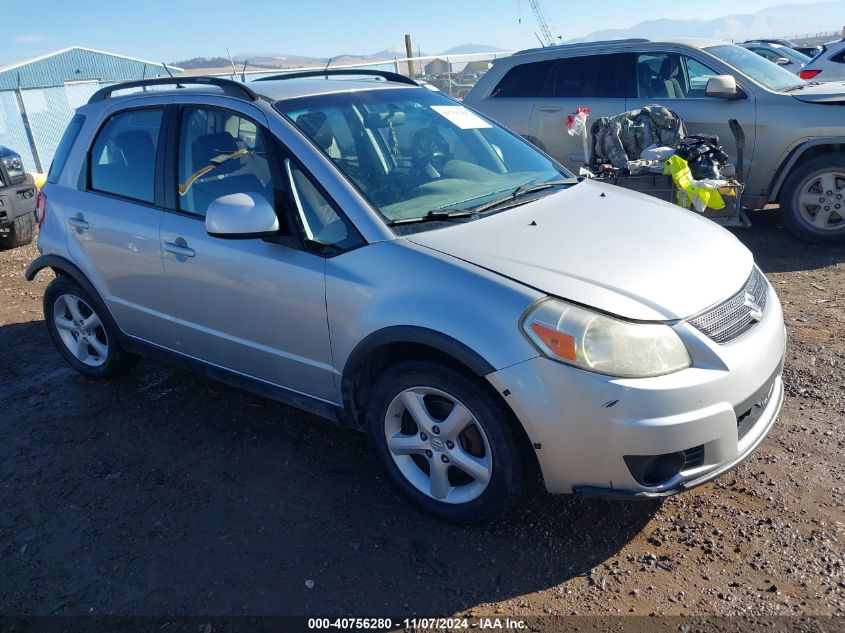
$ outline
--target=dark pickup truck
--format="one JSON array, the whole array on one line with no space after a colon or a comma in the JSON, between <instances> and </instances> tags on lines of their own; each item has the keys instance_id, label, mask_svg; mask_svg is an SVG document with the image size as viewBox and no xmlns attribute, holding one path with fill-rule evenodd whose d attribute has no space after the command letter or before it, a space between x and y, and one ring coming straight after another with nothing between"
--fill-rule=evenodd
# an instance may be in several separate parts
<instances>
[{"instance_id":1,"label":"dark pickup truck","mask_svg":"<svg viewBox=\"0 0 845 633\"><path fill-rule=\"evenodd\" d=\"M25 172L21 158L18 154L0 144L0 250L12 248L26 244L32 241L35 223L34 212L36 204L36 188L32 181Z\"/></svg>"}]
</instances>

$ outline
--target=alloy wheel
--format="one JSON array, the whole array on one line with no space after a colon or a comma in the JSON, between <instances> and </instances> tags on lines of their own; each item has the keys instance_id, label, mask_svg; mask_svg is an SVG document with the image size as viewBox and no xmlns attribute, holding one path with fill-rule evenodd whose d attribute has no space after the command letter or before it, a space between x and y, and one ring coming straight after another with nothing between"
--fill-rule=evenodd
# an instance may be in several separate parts
<instances>
[{"instance_id":1,"label":"alloy wheel","mask_svg":"<svg viewBox=\"0 0 845 633\"><path fill-rule=\"evenodd\" d=\"M107 361L109 350L109 342L104 328L100 318L86 302L77 296L69 294L62 294L54 301L53 321L61 340L68 350L77 360L90 367L100 367Z\"/></svg>"},{"instance_id":2,"label":"alloy wheel","mask_svg":"<svg viewBox=\"0 0 845 633\"><path fill-rule=\"evenodd\" d=\"M384 422L384 430L388 448L394 462L407 481L420 492L438 501L453 504L462 504L476 499L487 489L492 473L492 456L489 441L480 423L466 406L444 391L428 387L419 386L406 389L394 397L387 409Z\"/></svg>"},{"instance_id":3,"label":"alloy wheel","mask_svg":"<svg viewBox=\"0 0 845 633\"><path fill-rule=\"evenodd\" d=\"M811 177L804 184L799 193L797 202L800 215L804 222L819 230L833 231L842 229L845 224L845 173L839 172L826 172Z\"/></svg>"}]
</instances>

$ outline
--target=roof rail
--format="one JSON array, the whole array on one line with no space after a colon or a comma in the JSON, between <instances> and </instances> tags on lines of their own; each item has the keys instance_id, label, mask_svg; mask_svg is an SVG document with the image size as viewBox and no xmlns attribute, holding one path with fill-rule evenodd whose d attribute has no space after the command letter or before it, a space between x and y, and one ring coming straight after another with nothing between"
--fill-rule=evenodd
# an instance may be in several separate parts
<instances>
[{"instance_id":1,"label":"roof rail","mask_svg":"<svg viewBox=\"0 0 845 633\"><path fill-rule=\"evenodd\" d=\"M165 77L128 81L110 85L100 89L91 96L88 103L100 102L110 98L113 92L126 89L163 85L174 85L178 88L188 85L209 85L218 87L226 94L243 98L255 102L259 97L249 88L243 84L232 80L218 77L196 76L187 77Z\"/></svg>"},{"instance_id":2,"label":"roof rail","mask_svg":"<svg viewBox=\"0 0 845 633\"><path fill-rule=\"evenodd\" d=\"M369 69L360 69L338 68L336 69L318 69L283 73L266 77L259 78L252 81L263 81L293 79L316 77L343 76L368 76L381 77L389 81L407 84L415 86L420 86L417 82L410 78L394 72Z\"/></svg>"}]
</instances>

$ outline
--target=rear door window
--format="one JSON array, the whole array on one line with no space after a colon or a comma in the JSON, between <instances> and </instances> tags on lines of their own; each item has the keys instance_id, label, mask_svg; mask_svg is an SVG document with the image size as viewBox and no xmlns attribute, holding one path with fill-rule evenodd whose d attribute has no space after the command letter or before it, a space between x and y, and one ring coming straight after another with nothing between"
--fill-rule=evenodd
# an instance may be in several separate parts
<instances>
[{"instance_id":1,"label":"rear door window","mask_svg":"<svg viewBox=\"0 0 845 633\"><path fill-rule=\"evenodd\" d=\"M154 182L157 148L163 113L163 109L145 109L122 112L110 118L100 131L90 151L90 189L148 203L154 203Z\"/></svg>"},{"instance_id":2,"label":"rear door window","mask_svg":"<svg viewBox=\"0 0 845 633\"><path fill-rule=\"evenodd\" d=\"M549 76L554 66L554 60L545 61L522 64L515 67L508 71L493 91L490 97L499 98L536 98L542 96Z\"/></svg>"},{"instance_id":3,"label":"rear door window","mask_svg":"<svg viewBox=\"0 0 845 633\"><path fill-rule=\"evenodd\" d=\"M633 95L633 56L626 53L615 54L593 55L560 59L557 64L552 90L550 96L556 98L625 98Z\"/></svg>"}]
</instances>

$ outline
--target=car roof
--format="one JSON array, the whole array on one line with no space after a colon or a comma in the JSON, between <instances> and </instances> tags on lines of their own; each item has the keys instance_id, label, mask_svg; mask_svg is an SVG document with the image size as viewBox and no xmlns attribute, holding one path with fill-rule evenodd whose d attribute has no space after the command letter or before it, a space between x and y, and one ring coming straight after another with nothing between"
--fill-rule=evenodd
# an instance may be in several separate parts
<instances>
[{"instance_id":1,"label":"car roof","mask_svg":"<svg viewBox=\"0 0 845 633\"><path fill-rule=\"evenodd\" d=\"M646 44L650 47L664 45L679 45L697 48L705 48L711 46L729 44L731 43L725 40L700 38L680 38L653 40L642 38L632 38L628 39L584 42L564 44L548 47L541 47L522 50L510 57L532 54L547 55L553 56L557 53L562 52L600 49L602 51L611 51L619 48L623 49L633 45ZM511 59L506 57L501 60Z\"/></svg>"}]
</instances>

